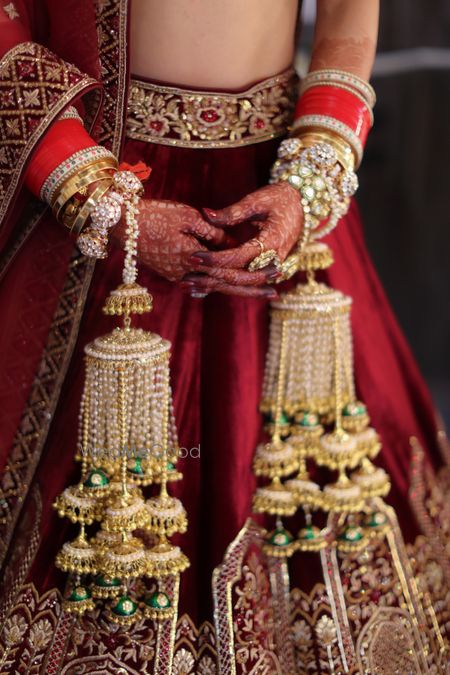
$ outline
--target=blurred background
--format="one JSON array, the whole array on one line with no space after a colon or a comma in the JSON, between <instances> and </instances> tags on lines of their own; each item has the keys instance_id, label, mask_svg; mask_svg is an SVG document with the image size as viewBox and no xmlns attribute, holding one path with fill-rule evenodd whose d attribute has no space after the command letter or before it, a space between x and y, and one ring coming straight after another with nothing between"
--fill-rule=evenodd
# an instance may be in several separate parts
<instances>
[{"instance_id":1,"label":"blurred background","mask_svg":"<svg viewBox=\"0 0 450 675\"><path fill-rule=\"evenodd\" d=\"M362 214L367 244L389 298L434 397L435 403L450 428L450 0L381 0L381 16L378 49L372 79L377 95L374 127L369 137L363 163L358 173L360 184L357 198ZM315 13L315 0L303 0L303 28L297 64L300 73L308 67Z\"/></svg>"}]
</instances>

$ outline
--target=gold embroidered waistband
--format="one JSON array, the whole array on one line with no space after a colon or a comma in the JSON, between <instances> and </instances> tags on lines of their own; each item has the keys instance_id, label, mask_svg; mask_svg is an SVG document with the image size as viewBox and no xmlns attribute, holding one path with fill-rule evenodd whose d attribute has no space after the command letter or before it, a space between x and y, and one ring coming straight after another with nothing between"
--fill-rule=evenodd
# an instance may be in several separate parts
<instances>
[{"instance_id":1,"label":"gold embroidered waistband","mask_svg":"<svg viewBox=\"0 0 450 675\"><path fill-rule=\"evenodd\" d=\"M283 135L292 120L297 94L298 79L293 69L289 70L261 82L246 91L233 94L190 90L154 84L132 79L128 104L127 138L172 146L199 148L219 148L234 147L261 142Z\"/></svg>"}]
</instances>

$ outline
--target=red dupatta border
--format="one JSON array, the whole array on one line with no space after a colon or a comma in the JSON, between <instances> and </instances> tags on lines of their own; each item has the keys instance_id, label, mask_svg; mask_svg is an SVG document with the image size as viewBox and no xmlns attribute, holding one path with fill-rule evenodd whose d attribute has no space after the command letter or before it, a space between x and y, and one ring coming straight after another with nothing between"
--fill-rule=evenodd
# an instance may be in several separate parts
<instances>
[{"instance_id":1,"label":"red dupatta border","mask_svg":"<svg viewBox=\"0 0 450 675\"><path fill-rule=\"evenodd\" d=\"M0 564L4 563L17 525L22 515L27 517L24 508L45 443L76 341L86 299L94 269L93 261L83 256L76 249L71 259L63 287L33 384L10 453L15 459L8 462L0 479L0 500L1 505L0 524ZM126 111L126 97L128 73L127 66L128 54L127 45L129 0L100 0L97 4L97 29L104 96L103 119L100 136L102 144L119 154L122 141ZM64 104L55 108L55 116L70 102L64 100ZM43 132L41 127L33 135L35 143ZM76 93L71 88L72 100ZM4 574L10 572L8 564ZM86 77L86 82L96 82ZM84 88L76 82L80 91ZM46 373L45 379L40 373Z\"/></svg>"}]
</instances>

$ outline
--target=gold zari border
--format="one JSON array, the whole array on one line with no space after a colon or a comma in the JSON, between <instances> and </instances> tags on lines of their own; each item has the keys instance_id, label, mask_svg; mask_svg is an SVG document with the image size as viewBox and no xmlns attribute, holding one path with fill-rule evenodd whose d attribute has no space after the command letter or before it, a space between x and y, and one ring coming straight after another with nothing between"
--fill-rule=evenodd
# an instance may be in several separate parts
<instances>
[{"instance_id":1,"label":"gold zari border","mask_svg":"<svg viewBox=\"0 0 450 675\"><path fill-rule=\"evenodd\" d=\"M234 94L191 90L165 86L132 79L128 103L127 138L164 145L204 149L237 147L266 141L284 135L292 119L297 93L297 79L294 70L290 69L279 75L263 81L243 92Z\"/></svg>"},{"instance_id":2,"label":"gold zari border","mask_svg":"<svg viewBox=\"0 0 450 675\"><path fill-rule=\"evenodd\" d=\"M0 221L5 216L20 182L23 170L32 150L64 108L81 94L99 86L98 82L81 72L73 65L65 62L43 46L32 42L24 42L10 49L0 61L0 98L2 102L0 114Z\"/></svg>"}]
</instances>

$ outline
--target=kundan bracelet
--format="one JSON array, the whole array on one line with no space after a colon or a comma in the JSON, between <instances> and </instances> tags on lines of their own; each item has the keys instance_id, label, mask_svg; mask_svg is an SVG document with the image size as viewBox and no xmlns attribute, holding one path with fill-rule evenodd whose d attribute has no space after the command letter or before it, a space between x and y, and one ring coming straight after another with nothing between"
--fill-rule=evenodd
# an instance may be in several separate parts
<instances>
[{"instance_id":1,"label":"kundan bracelet","mask_svg":"<svg viewBox=\"0 0 450 675\"><path fill-rule=\"evenodd\" d=\"M271 182L286 181L299 192L304 214L304 225L305 237L324 236L324 229L328 232L335 227L340 218L347 212L349 204L349 198L355 193L358 186L357 177L353 170L346 168L340 164L338 154L332 142L310 142L297 138L290 138L280 144L277 161L272 169Z\"/></svg>"},{"instance_id":2,"label":"kundan bracelet","mask_svg":"<svg viewBox=\"0 0 450 675\"><path fill-rule=\"evenodd\" d=\"M77 244L81 252L88 256L98 258L104 258L107 254L108 235L111 228L118 224L122 215L122 207L124 208L127 227L127 238L125 247L126 253L124 269L124 279L127 275L127 282L131 283L135 281L134 268L129 261L133 259L138 235L138 223L137 218L139 197L143 192L143 184L132 171L118 171L113 177L112 186L106 195L99 199L90 212L91 219L90 224L80 235L77 240Z\"/></svg>"},{"instance_id":3,"label":"kundan bracelet","mask_svg":"<svg viewBox=\"0 0 450 675\"><path fill-rule=\"evenodd\" d=\"M351 73L335 69L324 69L309 73L302 83L300 96L295 111L295 119L291 129L291 137L280 144L278 151L278 158L272 168L271 182L286 181L299 192L304 214L304 230L300 248L307 240L321 237L332 230L349 208L350 198L357 191L358 181L354 169L360 164L367 135L373 123L372 107L375 103L375 92L369 83Z\"/></svg>"}]
</instances>

